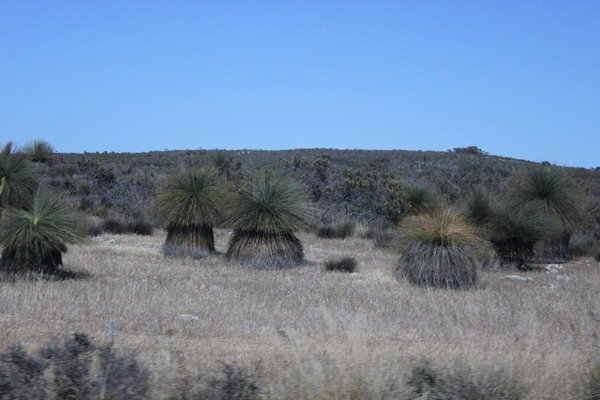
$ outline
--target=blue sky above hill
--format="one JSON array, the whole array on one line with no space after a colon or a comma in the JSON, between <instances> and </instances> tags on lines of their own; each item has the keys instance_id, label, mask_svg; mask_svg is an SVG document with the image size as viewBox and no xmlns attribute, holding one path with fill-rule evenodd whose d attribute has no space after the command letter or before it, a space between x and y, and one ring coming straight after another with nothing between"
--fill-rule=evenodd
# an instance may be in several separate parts
<instances>
[{"instance_id":1,"label":"blue sky above hill","mask_svg":"<svg viewBox=\"0 0 600 400\"><path fill-rule=\"evenodd\" d=\"M61 151L137 151L194 148L246 148L279 149L307 147L444 150L454 147L476 145L491 153L566 165L592 167L600 164L600 1L394 1L101 1L0 1L0 139L23 143L34 138L46 138Z\"/></svg>"}]
</instances>

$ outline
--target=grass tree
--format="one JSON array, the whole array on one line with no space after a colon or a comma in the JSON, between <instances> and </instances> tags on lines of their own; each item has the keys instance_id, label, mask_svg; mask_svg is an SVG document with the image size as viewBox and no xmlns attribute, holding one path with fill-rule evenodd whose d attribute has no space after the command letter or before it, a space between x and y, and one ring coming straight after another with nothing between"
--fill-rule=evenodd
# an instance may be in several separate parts
<instances>
[{"instance_id":1,"label":"grass tree","mask_svg":"<svg viewBox=\"0 0 600 400\"><path fill-rule=\"evenodd\" d=\"M30 160L34 162L46 162L51 158L55 151L52 145L46 141L42 140L35 140L25 147L25 151L29 156Z\"/></svg>"},{"instance_id":2,"label":"grass tree","mask_svg":"<svg viewBox=\"0 0 600 400\"><path fill-rule=\"evenodd\" d=\"M472 287L477 283L477 268L489 252L490 245L478 235L475 228L466 222L460 214L451 209L441 207L431 212L406 218L400 226L401 240L401 257L397 270L398 275L406 278L409 282L417 285L456 289Z\"/></svg>"},{"instance_id":3,"label":"grass tree","mask_svg":"<svg viewBox=\"0 0 600 400\"><path fill-rule=\"evenodd\" d=\"M79 215L67 201L58 196L42 192L38 192L35 196L30 209L22 209L11 207L5 209L0 224L0 244L3 248L0 265L3 270L19 272L24 271L55 271L62 265L62 255L67 249L67 245L80 242L84 236L82 220Z\"/></svg>"},{"instance_id":4,"label":"grass tree","mask_svg":"<svg viewBox=\"0 0 600 400\"><path fill-rule=\"evenodd\" d=\"M221 215L220 210L223 199L220 183L215 170L203 167L186 171L170 177L159 187L156 200L156 213L158 223L166 229L167 235L163 250L165 255L198 258L215 253L213 226L219 222Z\"/></svg>"},{"instance_id":5,"label":"grass tree","mask_svg":"<svg viewBox=\"0 0 600 400\"><path fill-rule=\"evenodd\" d=\"M15 152L11 143L7 143L0 153L0 208L10 207L25 208L29 208L33 199L38 186L38 182L37 175L32 166L23 154Z\"/></svg>"},{"instance_id":6,"label":"grass tree","mask_svg":"<svg viewBox=\"0 0 600 400\"><path fill-rule=\"evenodd\" d=\"M408 214L418 214L430 212L437 208L438 204L438 199L435 193L428 188L424 186L416 184L411 184L404 187L406 205Z\"/></svg>"},{"instance_id":7,"label":"grass tree","mask_svg":"<svg viewBox=\"0 0 600 400\"><path fill-rule=\"evenodd\" d=\"M541 166L537 168L529 169L515 184L509 192L508 203L510 207L520 210L526 207L533 207L538 209L541 213L554 220L562 227L555 237L543 242L538 251L541 258L549 258L544 261L556 261L563 260L568 256L567 251L569 240L573 232L582 221L582 213L581 200L576 194L575 188L570 185L565 175L555 168Z\"/></svg>"},{"instance_id":8,"label":"grass tree","mask_svg":"<svg viewBox=\"0 0 600 400\"><path fill-rule=\"evenodd\" d=\"M226 255L228 259L232 259L242 263L258 267L270 268L291 266L300 264L303 260L304 254L302 244L294 232L308 227L312 213L305 192L298 183L282 175L271 176L266 175L261 179L256 181L248 187L240 191L231 201L228 223L234 230Z\"/></svg>"}]
</instances>

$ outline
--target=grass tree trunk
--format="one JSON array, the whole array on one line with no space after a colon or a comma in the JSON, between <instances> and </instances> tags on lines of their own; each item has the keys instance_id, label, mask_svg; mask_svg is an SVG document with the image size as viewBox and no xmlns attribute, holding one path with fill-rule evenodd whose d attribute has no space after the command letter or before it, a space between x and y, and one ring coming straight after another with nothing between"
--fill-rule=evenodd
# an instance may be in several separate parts
<instances>
[{"instance_id":1,"label":"grass tree trunk","mask_svg":"<svg viewBox=\"0 0 600 400\"><path fill-rule=\"evenodd\" d=\"M291 232L275 234L269 234L262 232L235 230L226 255L227 259L238 261L243 264L259 268L277 268L297 266L303 262L304 256L303 247L299 239Z\"/></svg>"},{"instance_id":2,"label":"grass tree trunk","mask_svg":"<svg viewBox=\"0 0 600 400\"><path fill-rule=\"evenodd\" d=\"M195 258L201 258L215 253L214 238L213 227L204 225L202 226L169 227L167 230L167 235L165 243L163 247L163 253L168 256L188 257Z\"/></svg>"},{"instance_id":3,"label":"grass tree trunk","mask_svg":"<svg viewBox=\"0 0 600 400\"><path fill-rule=\"evenodd\" d=\"M56 272L62 264L62 253L66 250L66 246L59 249L54 249L46 254L32 253L24 252L14 248L7 248L3 250L0 260L0 266L3 270L11 272Z\"/></svg>"}]
</instances>

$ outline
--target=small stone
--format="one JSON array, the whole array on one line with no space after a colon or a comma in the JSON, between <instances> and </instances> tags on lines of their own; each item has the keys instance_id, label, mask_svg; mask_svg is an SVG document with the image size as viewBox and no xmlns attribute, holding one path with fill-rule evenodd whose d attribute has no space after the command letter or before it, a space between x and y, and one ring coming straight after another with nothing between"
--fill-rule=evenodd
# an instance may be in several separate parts
<instances>
[{"instance_id":1,"label":"small stone","mask_svg":"<svg viewBox=\"0 0 600 400\"><path fill-rule=\"evenodd\" d=\"M557 276L556 279L562 281L567 282L571 281L571 278L567 276Z\"/></svg>"},{"instance_id":2,"label":"small stone","mask_svg":"<svg viewBox=\"0 0 600 400\"><path fill-rule=\"evenodd\" d=\"M185 321L189 322L193 321L197 321L200 320L200 317L194 315L186 314L180 314L180 318Z\"/></svg>"}]
</instances>

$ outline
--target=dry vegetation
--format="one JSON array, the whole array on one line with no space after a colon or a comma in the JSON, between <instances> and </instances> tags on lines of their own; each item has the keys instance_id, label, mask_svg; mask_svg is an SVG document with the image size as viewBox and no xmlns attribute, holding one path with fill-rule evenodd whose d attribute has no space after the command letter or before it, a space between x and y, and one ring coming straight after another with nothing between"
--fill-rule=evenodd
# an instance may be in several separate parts
<instances>
[{"instance_id":1,"label":"dry vegetation","mask_svg":"<svg viewBox=\"0 0 600 400\"><path fill-rule=\"evenodd\" d=\"M105 340L108 320L116 320L118 347L136 350L154 375L153 395L159 398L171 392L183 376L193 376L222 360L247 366L260 376L262 394L270 398L315 399L381 398L403 389L390 387L391 381L405 378L414 364L425 358L452 371L456 362L471 369L478 380L503 370L528 390L527 399L565 399L578 397L592 363L599 359L600 301L600 264L593 259L579 259L565 264L562 272L554 274L537 271L519 273L534 281L520 281L504 278L508 271L481 271L477 290L459 291L418 288L393 277L399 255L375 248L371 240L352 238L344 240L320 239L303 233L307 265L299 268L273 271L256 270L225 263L221 257L198 260L165 258L160 253L165 234L151 236L101 235L84 245L72 246L64 258L65 268L91 274L87 279L64 281L21 280L0 282L0 349L18 341L32 349L53 338L63 338L71 332L88 332L94 339ZM360 265L356 274L328 274L321 268L325 259L354 256ZM215 237L217 251L224 253L230 232L217 229Z\"/></svg>"}]
</instances>

